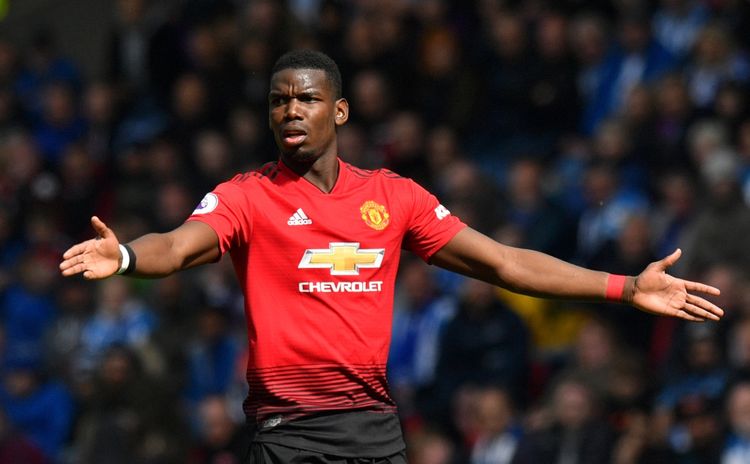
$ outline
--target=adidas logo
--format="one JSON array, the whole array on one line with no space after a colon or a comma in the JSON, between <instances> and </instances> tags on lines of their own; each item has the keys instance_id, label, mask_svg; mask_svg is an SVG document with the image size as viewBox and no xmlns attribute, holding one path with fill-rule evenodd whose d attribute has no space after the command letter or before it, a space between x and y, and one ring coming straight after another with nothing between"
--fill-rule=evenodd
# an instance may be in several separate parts
<instances>
[{"instance_id":1,"label":"adidas logo","mask_svg":"<svg viewBox=\"0 0 750 464\"><path fill-rule=\"evenodd\" d=\"M291 226L303 225L307 225L312 224L312 220L307 217L307 216L301 208L300 208L288 219L287 224Z\"/></svg>"}]
</instances>

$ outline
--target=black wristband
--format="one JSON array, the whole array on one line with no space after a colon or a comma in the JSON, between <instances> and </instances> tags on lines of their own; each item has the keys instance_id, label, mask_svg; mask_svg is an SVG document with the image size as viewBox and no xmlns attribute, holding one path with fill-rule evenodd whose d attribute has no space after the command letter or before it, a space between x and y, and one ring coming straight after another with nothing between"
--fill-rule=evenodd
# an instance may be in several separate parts
<instances>
[{"instance_id":1,"label":"black wristband","mask_svg":"<svg viewBox=\"0 0 750 464\"><path fill-rule=\"evenodd\" d=\"M129 258L129 262L127 267L122 273L122 275L126 275L131 273L135 270L136 266L136 256L134 252L130 246L126 244L122 244L123 248L125 249L128 254Z\"/></svg>"}]
</instances>

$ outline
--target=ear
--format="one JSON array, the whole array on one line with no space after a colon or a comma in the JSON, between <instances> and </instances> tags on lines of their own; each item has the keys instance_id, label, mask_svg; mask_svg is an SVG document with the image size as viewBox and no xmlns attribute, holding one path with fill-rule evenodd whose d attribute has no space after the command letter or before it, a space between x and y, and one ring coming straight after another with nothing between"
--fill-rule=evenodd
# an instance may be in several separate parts
<instances>
[{"instance_id":1,"label":"ear","mask_svg":"<svg viewBox=\"0 0 750 464\"><path fill-rule=\"evenodd\" d=\"M336 101L335 108L335 122L336 126L341 126L347 122L349 114L349 106L348 102L345 98L341 98Z\"/></svg>"}]
</instances>

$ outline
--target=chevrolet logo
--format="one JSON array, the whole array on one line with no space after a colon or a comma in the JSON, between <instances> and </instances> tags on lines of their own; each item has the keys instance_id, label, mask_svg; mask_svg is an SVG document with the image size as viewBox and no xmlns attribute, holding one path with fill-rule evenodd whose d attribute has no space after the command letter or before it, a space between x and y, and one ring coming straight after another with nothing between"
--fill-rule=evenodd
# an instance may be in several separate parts
<instances>
[{"instance_id":1,"label":"chevrolet logo","mask_svg":"<svg viewBox=\"0 0 750 464\"><path fill-rule=\"evenodd\" d=\"M338 242L331 242L328 249L307 249L304 254L298 266L300 268L315 268L330 269L330 275L359 275L359 269L366 268L379 268L383 260L385 249L359 249L360 243Z\"/></svg>"}]
</instances>

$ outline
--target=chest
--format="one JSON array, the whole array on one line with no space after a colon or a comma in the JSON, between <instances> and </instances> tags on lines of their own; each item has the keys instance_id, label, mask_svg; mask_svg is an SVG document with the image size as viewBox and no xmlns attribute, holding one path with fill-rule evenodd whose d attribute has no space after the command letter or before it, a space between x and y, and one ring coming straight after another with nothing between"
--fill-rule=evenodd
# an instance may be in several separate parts
<instances>
[{"instance_id":1,"label":"chest","mask_svg":"<svg viewBox=\"0 0 750 464\"><path fill-rule=\"evenodd\" d=\"M397 200L384 191L372 190L370 191L354 192L349 195L323 196L312 197L308 195L282 194L278 192L264 192L267 198L262 204L273 205L268 207L256 209L253 219L253 232L250 244L265 242L270 240L282 246L293 248L327 247L332 243L357 243L364 247L399 247L407 222Z\"/></svg>"}]
</instances>

